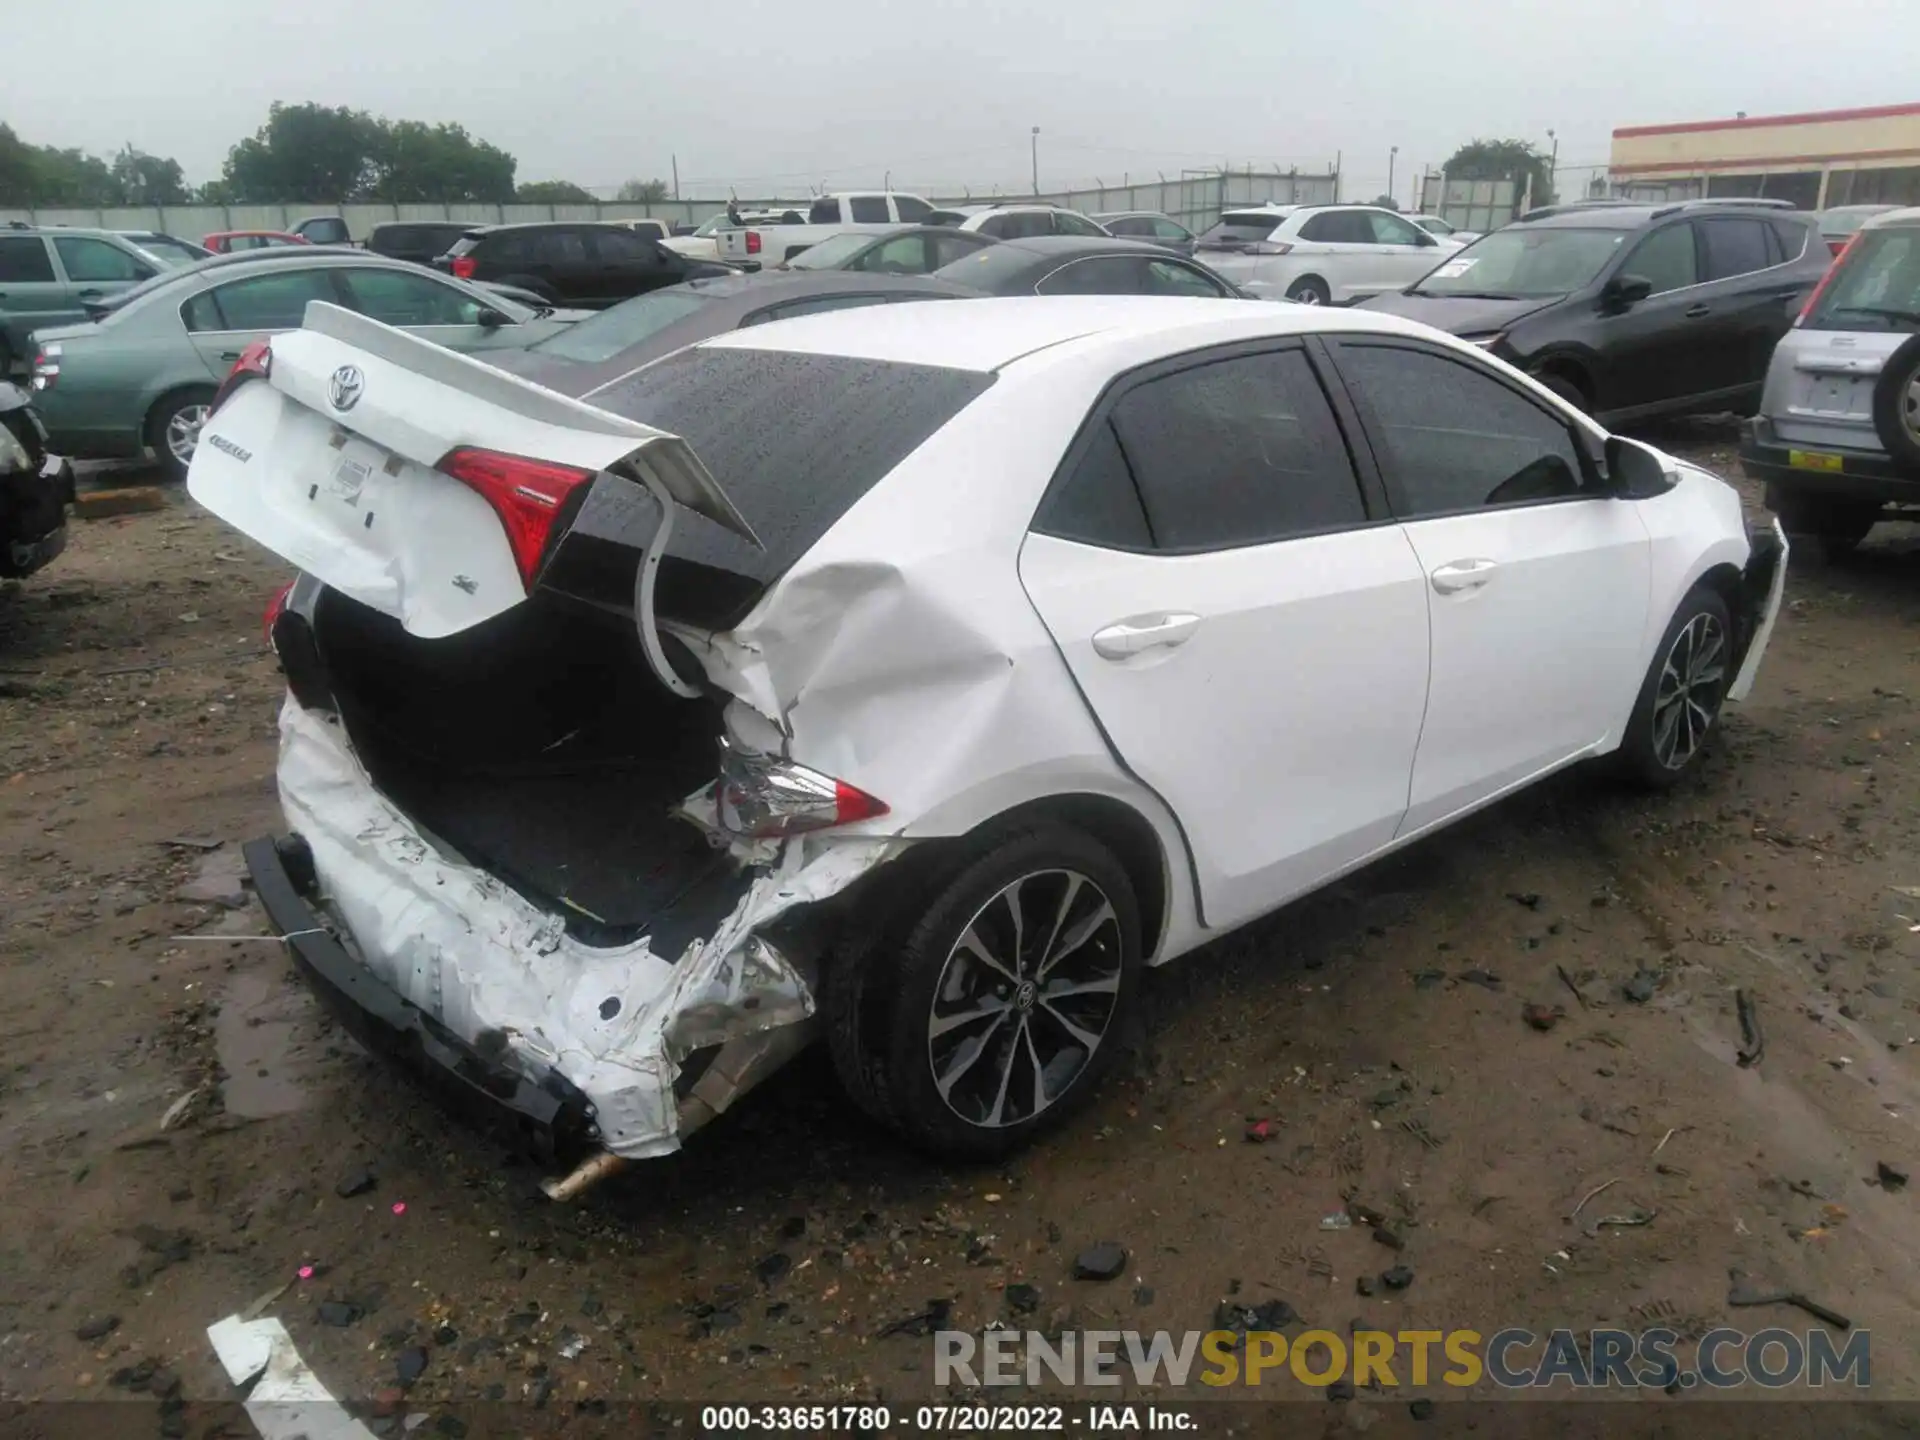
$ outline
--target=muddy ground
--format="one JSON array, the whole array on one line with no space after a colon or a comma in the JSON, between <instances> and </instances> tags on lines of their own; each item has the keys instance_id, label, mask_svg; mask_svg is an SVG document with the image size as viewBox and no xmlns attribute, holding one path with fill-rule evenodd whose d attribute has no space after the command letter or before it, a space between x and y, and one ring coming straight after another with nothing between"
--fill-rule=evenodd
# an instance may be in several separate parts
<instances>
[{"instance_id":1,"label":"muddy ground","mask_svg":"<svg viewBox=\"0 0 1920 1440\"><path fill-rule=\"evenodd\" d=\"M1812 1324L1786 1307L1729 1311L1729 1267L1797 1286L1872 1331L1875 1396L1918 1396L1920 1191L1880 1184L1875 1167L1920 1164L1919 1017L1920 549L1897 527L1840 568L1797 567L1762 680L1698 780L1665 799L1623 795L1580 773L1550 783L1155 976L1130 1062L1082 1121L1009 1165L940 1169L903 1151L840 1103L825 1062L808 1059L691 1144L564 1209L537 1196L537 1172L456 1124L324 1023L275 944L246 940L265 920L223 875L231 843L273 829L275 671L259 616L283 569L176 495L165 512L77 524L70 552L0 598L0 1400L117 1398L157 1361L195 1405L233 1395L204 1337L208 1324L264 1296L334 1393L368 1401L395 1384L398 1358L417 1346L427 1360L400 1413L428 1415L475 1398L541 1403L542 1422L632 1399L927 1398L931 1342L887 1327L949 1300L953 1326L1207 1328L1220 1302L1284 1298L1316 1326L1454 1329ZM1070 1278L1075 1252L1105 1239L1131 1252L1123 1277L1103 1285ZM1405 1248L1320 1223L1350 1198L1380 1211ZM1656 438L1729 470L1731 430L1704 425ZM1766 1055L1742 1069L1735 988L1757 1000ZM1359 1297L1355 1282L1399 1262L1415 1272L1411 1288ZM1567 1012L1546 1032L1522 1020L1529 1001ZM343 1199L340 1182L364 1166L373 1187Z\"/></svg>"}]
</instances>

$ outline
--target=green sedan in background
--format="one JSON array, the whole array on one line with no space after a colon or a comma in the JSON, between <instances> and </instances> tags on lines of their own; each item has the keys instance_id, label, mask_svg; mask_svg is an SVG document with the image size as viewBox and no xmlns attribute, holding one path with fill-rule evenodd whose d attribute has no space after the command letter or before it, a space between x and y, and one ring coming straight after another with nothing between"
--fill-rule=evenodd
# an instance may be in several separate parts
<instances>
[{"instance_id":1,"label":"green sedan in background","mask_svg":"<svg viewBox=\"0 0 1920 1440\"><path fill-rule=\"evenodd\" d=\"M176 478L184 478L215 390L249 343L302 325L308 302L326 300L465 353L525 346L549 337L588 313L531 308L501 294L403 262L348 250L293 254L290 250L219 257L157 277L97 308L94 322L35 331L31 383L53 452L80 459L138 458L149 449Z\"/></svg>"}]
</instances>

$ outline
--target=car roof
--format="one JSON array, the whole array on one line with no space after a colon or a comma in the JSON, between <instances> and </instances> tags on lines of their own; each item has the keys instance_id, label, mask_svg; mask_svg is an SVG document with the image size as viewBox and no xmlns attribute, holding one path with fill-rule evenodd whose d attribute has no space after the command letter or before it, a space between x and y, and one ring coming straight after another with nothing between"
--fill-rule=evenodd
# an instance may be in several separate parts
<instances>
[{"instance_id":1,"label":"car roof","mask_svg":"<svg viewBox=\"0 0 1920 1440\"><path fill-rule=\"evenodd\" d=\"M1139 253L1165 259L1169 253L1163 246L1129 237L1046 235L999 240L997 250L1029 251L1037 258L1074 258L1084 255Z\"/></svg>"},{"instance_id":2,"label":"car roof","mask_svg":"<svg viewBox=\"0 0 1920 1440\"><path fill-rule=\"evenodd\" d=\"M1208 298L1117 296L981 298L962 305L895 305L829 312L727 333L707 341L705 345L829 355L993 373L1024 357L1068 342L1102 338L1121 343L1158 331L1179 331L1196 346L1247 337L1250 321L1261 335L1279 336L1329 331L1367 331L1433 338L1431 328L1383 312Z\"/></svg>"},{"instance_id":3,"label":"car roof","mask_svg":"<svg viewBox=\"0 0 1920 1440\"><path fill-rule=\"evenodd\" d=\"M1873 217L1867 221L1863 229L1905 228L1920 225L1920 206L1896 208Z\"/></svg>"},{"instance_id":4,"label":"car roof","mask_svg":"<svg viewBox=\"0 0 1920 1440\"><path fill-rule=\"evenodd\" d=\"M738 299L742 311L788 300L841 293L868 293L893 289L974 297L979 293L964 286L926 276L900 276L831 270L815 271L768 271L709 277L683 282L684 288L721 301ZM893 238L898 232L891 232L883 238Z\"/></svg>"}]
</instances>

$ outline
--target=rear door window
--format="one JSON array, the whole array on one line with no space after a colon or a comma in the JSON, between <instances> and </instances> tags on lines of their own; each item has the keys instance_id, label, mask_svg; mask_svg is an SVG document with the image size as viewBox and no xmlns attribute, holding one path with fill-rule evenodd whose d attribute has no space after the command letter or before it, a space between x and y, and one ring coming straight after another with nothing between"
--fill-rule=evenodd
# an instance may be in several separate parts
<instances>
[{"instance_id":1,"label":"rear door window","mask_svg":"<svg viewBox=\"0 0 1920 1440\"><path fill-rule=\"evenodd\" d=\"M1701 219L1695 222L1703 236L1706 255L1706 281L1727 279L1767 268L1775 262L1770 248L1770 228L1764 220L1725 217Z\"/></svg>"},{"instance_id":2,"label":"rear door window","mask_svg":"<svg viewBox=\"0 0 1920 1440\"><path fill-rule=\"evenodd\" d=\"M1655 231L1640 241L1621 266L1619 274L1642 277L1651 282L1653 295L1698 284L1700 279L1693 226L1688 222L1679 222Z\"/></svg>"},{"instance_id":3,"label":"rear door window","mask_svg":"<svg viewBox=\"0 0 1920 1440\"><path fill-rule=\"evenodd\" d=\"M882 196L856 196L849 201L852 223L867 224L886 224L892 221L886 198Z\"/></svg>"},{"instance_id":4,"label":"rear door window","mask_svg":"<svg viewBox=\"0 0 1920 1440\"><path fill-rule=\"evenodd\" d=\"M1249 245L1268 240L1282 223L1281 217L1257 212L1229 212L1200 236L1199 244L1206 248L1242 249Z\"/></svg>"},{"instance_id":5,"label":"rear door window","mask_svg":"<svg viewBox=\"0 0 1920 1440\"><path fill-rule=\"evenodd\" d=\"M297 329L303 324L307 304L315 299L338 304L340 297L333 284L333 272L328 269L280 269L268 274L242 279L217 287L213 292L224 329L239 332Z\"/></svg>"},{"instance_id":6,"label":"rear door window","mask_svg":"<svg viewBox=\"0 0 1920 1440\"><path fill-rule=\"evenodd\" d=\"M1196 267L1169 260L1151 259L1144 266L1143 293L1157 295L1220 298L1227 294L1217 282Z\"/></svg>"},{"instance_id":7,"label":"rear door window","mask_svg":"<svg viewBox=\"0 0 1920 1440\"><path fill-rule=\"evenodd\" d=\"M1056 211L1053 215L1055 233L1079 237L1099 237L1109 233L1096 223L1076 213L1069 211Z\"/></svg>"},{"instance_id":8,"label":"rear door window","mask_svg":"<svg viewBox=\"0 0 1920 1440\"><path fill-rule=\"evenodd\" d=\"M1404 246L1418 246L1422 243L1418 229L1409 222L1395 215L1382 211L1364 212L1363 217L1370 227L1374 243Z\"/></svg>"},{"instance_id":9,"label":"rear door window","mask_svg":"<svg viewBox=\"0 0 1920 1440\"><path fill-rule=\"evenodd\" d=\"M81 236L55 236L54 243L70 283L124 283L147 277L151 272L148 267L141 266L130 253L103 240Z\"/></svg>"},{"instance_id":10,"label":"rear door window","mask_svg":"<svg viewBox=\"0 0 1920 1440\"><path fill-rule=\"evenodd\" d=\"M901 222L924 223L933 212L933 206L915 196L894 196L894 205Z\"/></svg>"},{"instance_id":11,"label":"rear door window","mask_svg":"<svg viewBox=\"0 0 1920 1440\"><path fill-rule=\"evenodd\" d=\"M1134 256L1107 256L1074 261L1047 275L1036 287L1038 293L1044 295L1129 295L1142 293L1142 265Z\"/></svg>"},{"instance_id":12,"label":"rear door window","mask_svg":"<svg viewBox=\"0 0 1920 1440\"><path fill-rule=\"evenodd\" d=\"M340 271L350 307L383 323L399 327L472 325L477 322L480 305L462 291L422 273L372 268L353 268Z\"/></svg>"},{"instance_id":13,"label":"rear door window","mask_svg":"<svg viewBox=\"0 0 1920 1440\"><path fill-rule=\"evenodd\" d=\"M1788 263L1800 259L1805 253L1810 242L1816 233L1812 225L1784 218L1777 218L1771 221L1784 258Z\"/></svg>"},{"instance_id":14,"label":"rear door window","mask_svg":"<svg viewBox=\"0 0 1920 1440\"><path fill-rule=\"evenodd\" d=\"M1364 524L1367 520L1358 480L1331 406L1303 351L1295 348L1218 360L1154 379L1129 389L1113 408L1113 426L1137 483L1155 542L1163 550L1213 550L1272 542Z\"/></svg>"},{"instance_id":15,"label":"rear door window","mask_svg":"<svg viewBox=\"0 0 1920 1440\"><path fill-rule=\"evenodd\" d=\"M1042 533L1098 547L1142 551L1153 548L1153 539L1142 500L1110 419L1102 418L1089 434L1083 453L1069 475L1048 495L1033 527Z\"/></svg>"},{"instance_id":16,"label":"rear door window","mask_svg":"<svg viewBox=\"0 0 1920 1440\"><path fill-rule=\"evenodd\" d=\"M0 283L51 283L55 281L55 271L44 240L38 236L13 237L0 235Z\"/></svg>"}]
</instances>

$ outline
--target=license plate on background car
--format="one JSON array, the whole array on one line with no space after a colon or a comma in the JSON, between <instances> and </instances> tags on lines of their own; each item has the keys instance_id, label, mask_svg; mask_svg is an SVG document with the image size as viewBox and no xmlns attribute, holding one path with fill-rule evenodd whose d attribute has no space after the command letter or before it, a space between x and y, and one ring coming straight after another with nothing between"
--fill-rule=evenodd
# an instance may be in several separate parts
<instances>
[{"instance_id":1,"label":"license plate on background car","mask_svg":"<svg viewBox=\"0 0 1920 1440\"><path fill-rule=\"evenodd\" d=\"M1843 470L1843 458L1838 455L1809 451L1789 450L1789 462L1791 467L1828 472L1839 472Z\"/></svg>"}]
</instances>

